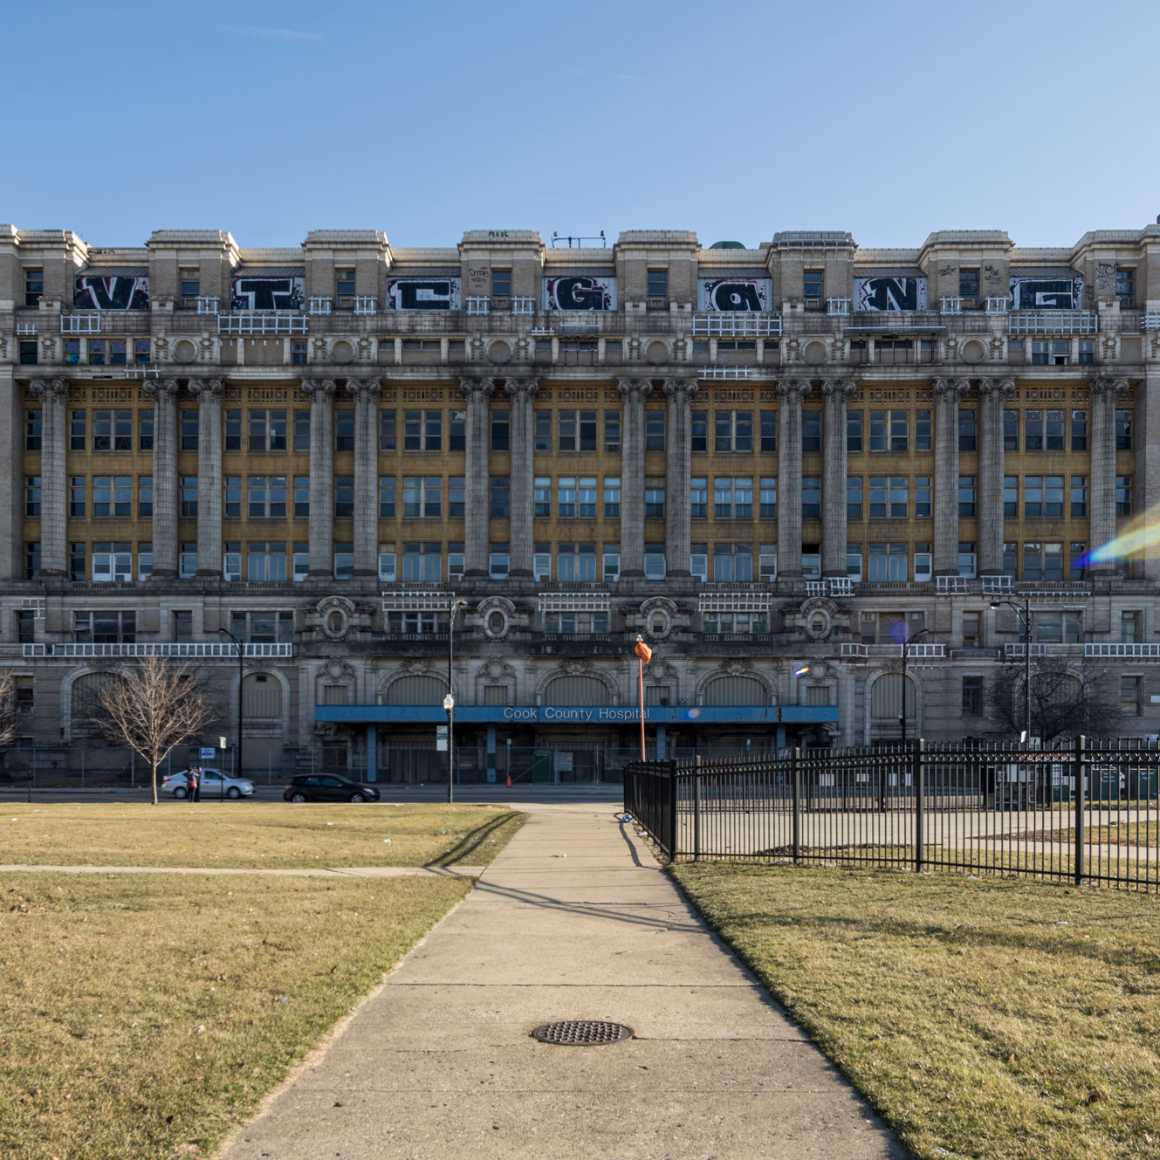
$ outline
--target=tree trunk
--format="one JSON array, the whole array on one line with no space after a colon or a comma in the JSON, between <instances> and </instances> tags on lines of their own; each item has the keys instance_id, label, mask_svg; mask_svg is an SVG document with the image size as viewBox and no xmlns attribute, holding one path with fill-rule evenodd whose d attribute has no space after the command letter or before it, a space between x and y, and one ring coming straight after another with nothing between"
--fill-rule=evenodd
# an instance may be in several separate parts
<instances>
[{"instance_id":1,"label":"tree trunk","mask_svg":"<svg viewBox=\"0 0 1160 1160\"><path fill-rule=\"evenodd\" d=\"M156 806L159 802L158 795L158 771L159 763L151 763L151 778L152 804Z\"/></svg>"}]
</instances>

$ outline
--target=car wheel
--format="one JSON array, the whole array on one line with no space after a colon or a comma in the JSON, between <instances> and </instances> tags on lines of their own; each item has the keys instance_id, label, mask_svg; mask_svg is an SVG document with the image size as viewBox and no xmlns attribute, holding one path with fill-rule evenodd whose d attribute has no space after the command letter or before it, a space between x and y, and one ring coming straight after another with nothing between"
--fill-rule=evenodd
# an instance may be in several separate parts
<instances>
[{"instance_id":1,"label":"car wheel","mask_svg":"<svg viewBox=\"0 0 1160 1160\"><path fill-rule=\"evenodd\" d=\"M362 793L355 793L350 796L349 801L352 803L365 803L367 799Z\"/></svg>"},{"instance_id":2,"label":"car wheel","mask_svg":"<svg viewBox=\"0 0 1160 1160\"><path fill-rule=\"evenodd\" d=\"M173 797L180 799L185 799L188 795L187 789L183 787L179 787L173 790Z\"/></svg>"},{"instance_id":3,"label":"car wheel","mask_svg":"<svg viewBox=\"0 0 1160 1160\"><path fill-rule=\"evenodd\" d=\"M301 793L295 793L290 796L289 800L293 803L301 803L306 801L305 795Z\"/></svg>"},{"instance_id":4,"label":"car wheel","mask_svg":"<svg viewBox=\"0 0 1160 1160\"><path fill-rule=\"evenodd\" d=\"M242 791L235 785L231 785L229 789L226 790L226 797L235 799L235 801L242 796Z\"/></svg>"}]
</instances>

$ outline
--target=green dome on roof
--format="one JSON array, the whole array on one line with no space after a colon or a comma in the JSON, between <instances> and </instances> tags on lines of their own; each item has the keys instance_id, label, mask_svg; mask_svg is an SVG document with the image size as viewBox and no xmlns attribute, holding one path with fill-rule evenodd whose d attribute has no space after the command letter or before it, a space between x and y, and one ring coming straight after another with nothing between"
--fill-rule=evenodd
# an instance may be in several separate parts
<instances>
[{"instance_id":1,"label":"green dome on roof","mask_svg":"<svg viewBox=\"0 0 1160 1160\"><path fill-rule=\"evenodd\" d=\"M738 241L725 240L713 243L709 249L735 249L742 250L747 248L744 244Z\"/></svg>"}]
</instances>

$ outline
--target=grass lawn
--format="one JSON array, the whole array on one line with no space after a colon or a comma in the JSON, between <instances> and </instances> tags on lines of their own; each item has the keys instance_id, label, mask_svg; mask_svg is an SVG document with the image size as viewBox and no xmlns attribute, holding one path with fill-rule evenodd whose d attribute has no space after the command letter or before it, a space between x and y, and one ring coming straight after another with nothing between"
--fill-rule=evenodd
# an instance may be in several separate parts
<instances>
[{"instance_id":1,"label":"grass lawn","mask_svg":"<svg viewBox=\"0 0 1160 1160\"><path fill-rule=\"evenodd\" d=\"M684 864L673 871L704 913L882 1113L916 1155L933 1160L982 1157L1006 1160L1081 1160L1160 1156L1160 901L1154 896L999 879L976 879L949 874Z\"/></svg>"},{"instance_id":2,"label":"grass lawn","mask_svg":"<svg viewBox=\"0 0 1160 1160\"><path fill-rule=\"evenodd\" d=\"M208 1156L226 1132L253 1112L262 1096L469 888L457 879L213 879L147 875L123 877L12 873L0 877L0 1151L5 1160L188 1160Z\"/></svg>"},{"instance_id":3,"label":"grass lawn","mask_svg":"<svg viewBox=\"0 0 1160 1160\"><path fill-rule=\"evenodd\" d=\"M1160 821L1126 821L1102 825L1087 825L1084 830L1085 844L1154 847L1160 845ZM1074 841L1074 827L1066 827L1054 829L1039 829L1020 832L1018 838L1027 841L1063 842Z\"/></svg>"},{"instance_id":4,"label":"grass lawn","mask_svg":"<svg viewBox=\"0 0 1160 1160\"><path fill-rule=\"evenodd\" d=\"M256 802L172 803L155 806L144 804L44 804L6 803L0 806L0 863L272 868L481 864L488 863L522 824L524 816L501 808L468 805L406 804L395 805L303 804Z\"/></svg>"}]
</instances>

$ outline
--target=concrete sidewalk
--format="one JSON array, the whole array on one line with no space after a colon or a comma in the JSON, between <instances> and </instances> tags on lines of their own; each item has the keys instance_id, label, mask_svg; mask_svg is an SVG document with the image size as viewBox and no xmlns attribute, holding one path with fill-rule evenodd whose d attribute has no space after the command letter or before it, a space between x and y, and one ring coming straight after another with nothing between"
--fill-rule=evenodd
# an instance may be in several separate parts
<instances>
[{"instance_id":1,"label":"concrete sidewalk","mask_svg":"<svg viewBox=\"0 0 1160 1160\"><path fill-rule=\"evenodd\" d=\"M529 807L530 820L486 871L469 897L432 932L340 1030L225 1147L222 1160L414 1160L601 1157L610 1160L757 1160L857 1160L907 1155L862 1101L689 909L645 848L604 804ZM629 1024L637 1037L619 1044L589 1048L543 1046L528 1036L535 1025L559 1019L601 1019Z\"/></svg>"}]
</instances>

